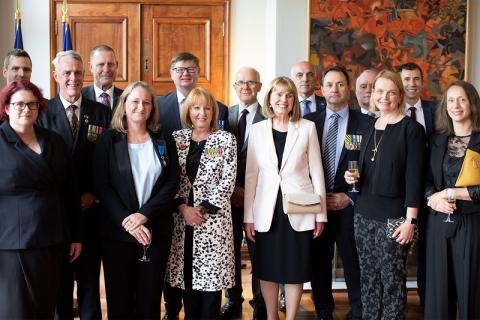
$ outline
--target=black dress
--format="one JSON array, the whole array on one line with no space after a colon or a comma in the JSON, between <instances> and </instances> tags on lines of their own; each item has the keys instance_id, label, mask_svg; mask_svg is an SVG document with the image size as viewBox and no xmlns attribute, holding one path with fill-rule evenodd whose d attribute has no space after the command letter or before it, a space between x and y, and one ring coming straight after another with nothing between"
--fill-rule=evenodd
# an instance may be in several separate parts
<instances>
[{"instance_id":1,"label":"black dress","mask_svg":"<svg viewBox=\"0 0 480 320\"><path fill-rule=\"evenodd\" d=\"M290 224L287 213L286 215L283 210L281 187L279 187L275 208L270 230L266 232L255 232L255 251L253 259L253 275L257 278L262 280L280 283L294 284L298 284L310 281L311 277L311 269L310 248L313 235L311 230L300 232L295 231ZM273 129L273 136L278 162L279 170L281 165L287 134L287 132L280 132Z\"/></svg>"}]
</instances>

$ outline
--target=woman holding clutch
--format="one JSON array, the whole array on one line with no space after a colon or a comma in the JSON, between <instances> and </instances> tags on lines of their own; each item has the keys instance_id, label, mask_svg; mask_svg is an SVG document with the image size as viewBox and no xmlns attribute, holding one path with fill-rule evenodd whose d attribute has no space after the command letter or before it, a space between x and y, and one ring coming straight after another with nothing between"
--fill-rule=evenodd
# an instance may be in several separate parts
<instances>
[{"instance_id":1,"label":"woman holding clutch","mask_svg":"<svg viewBox=\"0 0 480 320\"><path fill-rule=\"evenodd\" d=\"M252 263L254 276L260 280L261 291L265 301L268 319L278 319L278 293L279 283L285 283L286 306L286 319L295 319L303 288L303 283L311 280L310 259L311 239L320 235L327 220L326 210L324 178L319 144L314 122L302 119L297 92L293 81L286 77L278 77L273 80L261 111L267 119L253 125L249 134L249 144L247 158L246 172L244 220L246 224L246 236L255 243L255 252ZM302 194L315 195L321 200L316 212L286 213L282 199L285 194Z\"/></svg>"},{"instance_id":2,"label":"woman holding clutch","mask_svg":"<svg viewBox=\"0 0 480 320\"><path fill-rule=\"evenodd\" d=\"M426 189L427 203L430 208L427 225L427 271L425 319L457 319L457 311L460 319L480 319L480 266L480 131L480 96L471 83L463 81L456 81L447 88L436 114L436 133L431 137L430 144L429 172Z\"/></svg>"},{"instance_id":3,"label":"woman holding clutch","mask_svg":"<svg viewBox=\"0 0 480 320\"><path fill-rule=\"evenodd\" d=\"M380 116L371 128L367 129L363 137L359 159L359 192L355 208L354 227L361 272L361 295L363 310L363 319L404 319L406 296L406 261L409 247L408 245L413 239L418 211L423 199L423 166L426 150L426 141L425 132L421 124L403 114L403 100L405 92L400 76L396 73L388 70L383 70L375 77L371 103L371 111L380 111ZM347 183L352 184L358 181L348 170L345 174Z\"/></svg>"}]
</instances>

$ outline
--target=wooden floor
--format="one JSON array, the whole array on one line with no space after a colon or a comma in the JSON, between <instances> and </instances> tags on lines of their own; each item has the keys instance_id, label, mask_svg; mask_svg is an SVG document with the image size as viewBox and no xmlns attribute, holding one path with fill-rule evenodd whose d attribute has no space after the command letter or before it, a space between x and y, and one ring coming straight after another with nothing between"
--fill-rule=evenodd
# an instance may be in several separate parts
<instances>
[{"instance_id":1,"label":"wooden floor","mask_svg":"<svg viewBox=\"0 0 480 320\"><path fill-rule=\"evenodd\" d=\"M251 320L253 311L248 302L252 297L250 281L251 274L250 276L251 268L248 262L246 268L242 270L243 295L245 299L243 306L243 313L240 319L245 320ZM418 320L423 319L422 311L419 305L418 297L415 290L410 290L407 297L406 320ZM349 310L348 297L345 289L334 292L336 308L334 312L334 320L344 320ZM302 297L301 304L296 318L297 320L316 319L313 303L310 297L310 292L305 291ZM107 309L103 286L103 275L101 278L101 294L103 319L107 319ZM280 319L285 319L285 315L280 312ZM163 303L162 304L162 318L165 311ZM183 319L183 310L180 315L180 319Z\"/></svg>"}]
</instances>

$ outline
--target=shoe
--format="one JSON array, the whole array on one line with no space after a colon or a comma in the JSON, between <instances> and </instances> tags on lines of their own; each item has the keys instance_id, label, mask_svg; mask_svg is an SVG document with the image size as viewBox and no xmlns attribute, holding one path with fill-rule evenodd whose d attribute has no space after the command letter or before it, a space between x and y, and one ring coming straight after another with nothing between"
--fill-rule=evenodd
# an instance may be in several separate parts
<instances>
[{"instance_id":1,"label":"shoe","mask_svg":"<svg viewBox=\"0 0 480 320\"><path fill-rule=\"evenodd\" d=\"M241 318L242 314L242 306L235 305L231 303L226 303L222 308L221 313L220 311L219 319L225 320L228 319L234 319Z\"/></svg>"},{"instance_id":2,"label":"shoe","mask_svg":"<svg viewBox=\"0 0 480 320\"><path fill-rule=\"evenodd\" d=\"M286 313L286 303L285 294L283 293L281 293L279 299L279 304L278 302L279 307L279 311L285 313Z\"/></svg>"},{"instance_id":3,"label":"shoe","mask_svg":"<svg viewBox=\"0 0 480 320\"><path fill-rule=\"evenodd\" d=\"M264 306L260 307L256 307L258 308L254 309L252 320L266 320L267 318L267 314L266 310Z\"/></svg>"},{"instance_id":4,"label":"shoe","mask_svg":"<svg viewBox=\"0 0 480 320\"><path fill-rule=\"evenodd\" d=\"M169 314L165 314L163 318L161 319L164 320L179 320L179 316L178 315L174 316L170 316Z\"/></svg>"}]
</instances>

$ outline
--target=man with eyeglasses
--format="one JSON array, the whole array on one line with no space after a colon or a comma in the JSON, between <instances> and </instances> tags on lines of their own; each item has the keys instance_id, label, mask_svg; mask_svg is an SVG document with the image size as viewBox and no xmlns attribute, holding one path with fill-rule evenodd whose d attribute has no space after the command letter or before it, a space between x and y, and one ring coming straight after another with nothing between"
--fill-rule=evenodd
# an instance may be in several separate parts
<instances>
[{"instance_id":1,"label":"man with eyeglasses","mask_svg":"<svg viewBox=\"0 0 480 320\"><path fill-rule=\"evenodd\" d=\"M180 52L173 57L170 64L170 76L175 85L176 90L158 98L157 103L160 113L160 123L164 134L171 135L173 131L179 130L183 127L180 119L181 109L181 105L190 92L195 88L199 77L199 59L193 54L189 52ZM178 319L178 315L182 307L182 290L178 288L173 288L165 282L164 289L164 297L166 313L163 320ZM219 127L228 130L228 110L225 105L217 101L219 109Z\"/></svg>"},{"instance_id":2,"label":"man with eyeglasses","mask_svg":"<svg viewBox=\"0 0 480 320\"><path fill-rule=\"evenodd\" d=\"M48 108L44 115L38 120L38 125L56 132L63 137L72 156L75 174L78 178L78 189L81 195L82 217L82 253L78 259L72 263L68 262L72 252L67 252L63 268L59 298L57 303L55 319L73 319L73 301L74 277L77 283L77 294L79 305L80 319L102 319L100 300L99 287L101 242L99 232L98 219L100 212L99 204L95 202L96 198L93 188L92 173L92 160L96 137L108 128L111 118L111 111L102 104L82 97L81 93L84 77L84 68L82 59L78 52L71 50L58 53L52 62L54 69L53 74L59 88L58 96L48 101Z\"/></svg>"},{"instance_id":3,"label":"man with eyeglasses","mask_svg":"<svg viewBox=\"0 0 480 320\"><path fill-rule=\"evenodd\" d=\"M262 87L259 72L253 68L244 66L240 68L236 74L236 80L233 86L238 97L239 103L229 108L229 124L230 132L236 136L238 149L237 156L237 172L236 185L231 199L234 242L235 264L235 287L226 290L226 295L227 301L223 307L219 319L235 319L241 317L243 299L242 294L241 265L241 246L243 238L243 208L244 196L245 174L249 131L252 125L257 122L265 119L261 112L261 106L257 100L257 96ZM253 298L252 305L254 309L253 319L266 317L265 306L261 295L258 280L252 277L252 284ZM248 250L251 258L253 255L254 243L247 239Z\"/></svg>"},{"instance_id":4,"label":"man with eyeglasses","mask_svg":"<svg viewBox=\"0 0 480 320\"><path fill-rule=\"evenodd\" d=\"M316 96L315 92L317 81L314 65L307 61L300 61L293 65L291 69L291 77L296 86L298 93L298 97L300 102L302 117L308 114L321 110L325 108L326 104L325 98L317 95Z\"/></svg>"},{"instance_id":5,"label":"man with eyeglasses","mask_svg":"<svg viewBox=\"0 0 480 320\"><path fill-rule=\"evenodd\" d=\"M90 70L94 78L94 84L91 85L82 89L82 95L88 99L101 103L112 110L112 114L117 104L119 98L123 91L120 89L114 86L114 83L118 67L118 63L115 56L114 50L109 46L102 44L93 48L90 53L90 59L89 64Z\"/></svg>"},{"instance_id":6,"label":"man with eyeglasses","mask_svg":"<svg viewBox=\"0 0 480 320\"><path fill-rule=\"evenodd\" d=\"M200 69L199 64L199 59L193 54L189 52L180 52L173 57L170 64L170 76L175 85L176 90L158 98L157 103L160 113L160 121L162 128L166 134L170 135L174 131L182 129L182 124L180 118L181 105L190 92L196 87L198 81ZM228 108L222 103L217 101L219 108L219 127L227 131L228 125Z\"/></svg>"}]
</instances>

